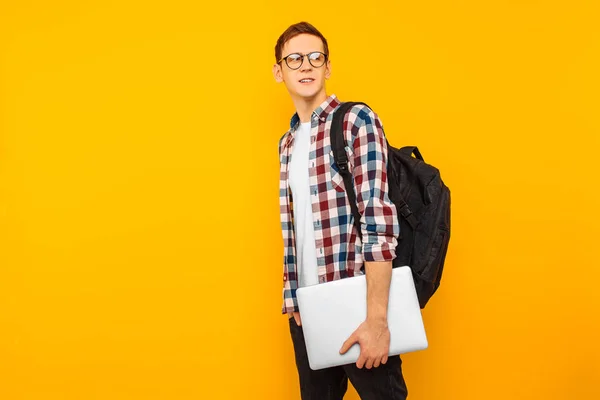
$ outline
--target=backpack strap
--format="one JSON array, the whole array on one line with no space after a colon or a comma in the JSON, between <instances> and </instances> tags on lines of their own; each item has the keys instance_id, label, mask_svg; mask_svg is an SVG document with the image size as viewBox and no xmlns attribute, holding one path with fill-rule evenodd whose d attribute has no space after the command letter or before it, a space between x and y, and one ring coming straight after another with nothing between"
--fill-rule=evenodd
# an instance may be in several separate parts
<instances>
[{"instance_id":1,"label":"backpack strap","mask_svg":"<svg viewBox=\"0 0 600 400\"><path fill-rule=\"evenodd\" d=\"M404 200L401 194L398 193L398 197L397 201L399 204L399 208L397 204L397 210L407 221L410 225L413 230L416 230L418 223L417 219L408 205Z\"/></svg>"},{"instance_id":2,"label":"backpack strap","mask_svg":"<svg viewBox=\"0 0 600 400\"><path fill-rule=\"evenodd\" d=\"M403 147L399 150L401 154L403 154L409 157L411 157L413 153L415 154L416 158L420 159L420 160L424 161L424 160L420 152L416 146L407 146Z\"/></svg>"}]
</instances>

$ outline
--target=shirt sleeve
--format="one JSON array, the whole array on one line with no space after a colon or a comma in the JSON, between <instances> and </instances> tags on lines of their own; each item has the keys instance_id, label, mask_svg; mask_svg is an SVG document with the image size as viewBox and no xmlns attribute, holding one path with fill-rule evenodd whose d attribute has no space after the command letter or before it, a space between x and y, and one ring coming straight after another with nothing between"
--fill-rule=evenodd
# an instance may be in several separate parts
<instances>
[{"instance_id":1,"label":"shirt sleeve","mask_svg":"<svg viewBox=\"0 0 600 400\"><path fill-rule=\"evenodd\" d=\"M281 222L282 236L284 248L283 263L283 303L281 309L281 313L284 314L299 311L297 302L296 293L298 285L294 274L289 271L286 265L295 263L293 255L286 256L286 249L293 245L289 236L289 233L292 228L289 223L289 217L285 208L283 208L284 200L287 195L284 190L285 183L280 172L279 190L280 214ZM279 140L279 162L282 163L282 151L284 140L286 136L285 133Z\"/></svg>"},{"instance_id":2,"label":"shirt sleeve","mask_svg":"<svg viewBox=\"0 0 600 400\"><path fill-rule=\"evenodd\" d=\"M397 244L400 229L396 207L389 197L387 174L387 144L382 123L377 114L365 105L355 105L357 111L353 130L358 128L356 135L353 140L354 162L354 169L353 173L359 214L361 215L360 223L362 235L364 261L392 261L396 256L395 251Z\"/></svg>"}]
</instances>

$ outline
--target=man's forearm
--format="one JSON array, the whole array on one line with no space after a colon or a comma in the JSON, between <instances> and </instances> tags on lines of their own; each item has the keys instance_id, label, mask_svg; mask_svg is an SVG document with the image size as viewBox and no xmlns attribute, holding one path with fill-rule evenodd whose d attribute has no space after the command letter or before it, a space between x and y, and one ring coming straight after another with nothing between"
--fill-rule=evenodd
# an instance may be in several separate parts
<instances>
[{"instance_id":1,"label":"man's forearm","mask_svg":"<svg viewBox=\"0 0 600 400\"><path fill-rule=\"evenodd\" d=\"M387 323L387 312L389 296L389 290L392 272L392 261L365 261L365 269L367 285L367 320L383 322Z\"/></svg>"}]
</instances>

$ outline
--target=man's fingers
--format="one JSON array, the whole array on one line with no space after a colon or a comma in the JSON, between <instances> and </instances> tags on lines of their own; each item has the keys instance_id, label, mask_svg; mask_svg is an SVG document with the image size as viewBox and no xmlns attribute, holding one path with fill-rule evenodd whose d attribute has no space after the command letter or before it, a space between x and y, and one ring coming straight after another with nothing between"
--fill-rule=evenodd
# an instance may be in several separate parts
<instances>
[{"instance_id":1,"label":"man's fingers","mask_svg":"<svg viewBox=\"0 0 600 400\"><path fill-rule=\"evenodd\" d=\"M386 356L383 356L381 362L382 364L386 364L388 360L388 355L384 355Z\"/></svg>"},{"instance_id":2,"label":"man's fingers","mask_svg":"<svg viewBox=\"0 0 600 400\"><path fill-rule=\"evenodd\" d=\"M294 312L294 315L293 313L296 322L298 326L301 326L301 320L299 312Z\"/></svg>"},{"instance_id":3,"label":"man's fingers","mask_svg":"<svg viewBox=\"0 0 600 400\"><path fill-rule=\"evenodd\" d=\"M361 370L365 363L365 357L361 355L358 359L356 363L356 366Z\"/></svg>"},{"instance_id":4,"label":"man's fingers","mask_svg":"<svg viewBox=\"0 0 600 400\"><path fill-rule=\"evenodd\" d=\"M373 367L373 363L374 359L372 358L367 358L365 365L367 369L371 369Z\"/></svg>"},{"instance_id":5,"label":"man's fingers","mask_svg":"<svg viewBox=\"0 0 600 400\"><path fill-rule=\"evenodd\" d=\"M378 367L380 366L381 358L376 358L374 362L373 363L373 367L377 368Z\"/></svg>"}]
</instances>

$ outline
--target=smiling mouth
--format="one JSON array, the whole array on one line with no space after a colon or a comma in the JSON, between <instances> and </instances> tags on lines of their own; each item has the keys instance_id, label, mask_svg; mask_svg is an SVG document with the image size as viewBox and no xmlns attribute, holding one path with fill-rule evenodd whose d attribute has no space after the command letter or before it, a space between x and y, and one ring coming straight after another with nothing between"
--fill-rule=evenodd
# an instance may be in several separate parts
<instances>
[{"instance_id":1,"label":"smiling mouth","mask_svg":"<svg viewBox=\"0 0 600 400\"><path fill-rule=\"evenodd\" d=\"M308 84L314 82L314 79L310 78L305 78L307 79L303 79L299 81L302 84Z\"/></svg>"}]
</instances>

